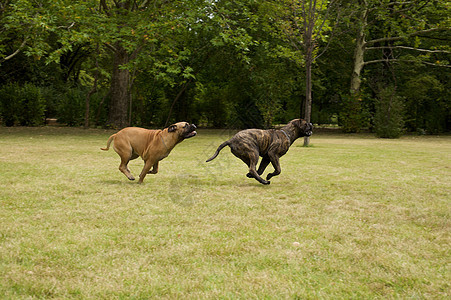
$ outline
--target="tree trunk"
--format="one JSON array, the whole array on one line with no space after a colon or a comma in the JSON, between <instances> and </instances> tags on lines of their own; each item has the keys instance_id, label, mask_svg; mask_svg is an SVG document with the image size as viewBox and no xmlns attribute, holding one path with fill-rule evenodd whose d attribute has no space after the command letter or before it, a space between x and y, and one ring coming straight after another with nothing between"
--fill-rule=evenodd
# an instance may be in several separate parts
<instances>
[{"instance_id":1,"label":"tree trunk","mask_svg":"<svg viewBox=\"0 0 451 300\"><path fill-rule=\"evenodd\" d=\"M350 93L354 96L360 94L361 80L361 72L363 69L365 63L364 60L365 48L366 44L365 39L365 32L367 24L368 5L366 1L362 1L362 3L365 7L362 12L360 19L361 23L357 36L356 40L356 44L354 52L353 71L352 70L351 80Z\"/></svg>"},{"instance_id":2,"label":"tree trunk","mask_svg":"<svg viewBox=\"0 0 451 300\"><path fill-rule=\"evenodd\" d=\"M311 118L312 100L312 80L311 76L312 66L311 55L309 56L311 57L306 59L306 93L305 98L306 96L304 114L304 119L309 123L311 122Z\"/></svg>"},{"instance_id":3,"label":"tree trunk","mask_svg":"<svg viewBox=\"0 0 451 300\"><path fill-rule=\"evenodd\" d=\"M311 76L312 66L312 50L314 49L307 49L306 54L305 62L306 74L306 97L305 101L304 118L307 123L311 123L312 98L312 80ZM309 144L309 137L305 136L307 137L304 137L304 146L308 146Z\"/></svg>"},{"instance_id":4,"label":"tree trunk","mask_svg":"<svg viewBox=\"0 0 451 300\"><path fill-rule=\"evenodd\" d=\"M111 80L110 95L111 95L109 115L109 125L116 128L123 128L129 125L128 122L128 110L130 98L129 84L130 82L130 73L128 69L122 69L121 67L129 62L130 57L126 50L118 44L114 53L113 62L113 72Z\"/></svg>"},{"instance_id":5,"label":"tree trunk","mask_svg":"<svg viewBox=\"0 0 451 300\"><path fill-rule=\"evenodd\" d=\"M351 84L350 89L351 95L358 95L360 91L361 81L361 72L364 66L364 62L365 44L363 32L360 32L359 36L356 42L356 45L354 54L354 58L353 69L351 77Z\"/></svg>"}]
</instances>

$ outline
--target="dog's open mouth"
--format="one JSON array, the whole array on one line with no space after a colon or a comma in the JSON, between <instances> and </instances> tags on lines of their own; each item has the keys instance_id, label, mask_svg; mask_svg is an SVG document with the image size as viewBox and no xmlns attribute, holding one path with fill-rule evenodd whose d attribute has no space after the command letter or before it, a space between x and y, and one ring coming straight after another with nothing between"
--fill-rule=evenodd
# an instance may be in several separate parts
<instances>
[{"instance_id":1,"label":"dog's open mouth","mask_svg":"<svg viewBox=\"0 0 451 300\"><path fill-rule=\"evenodd\" d=\"M195 131L193 131L188 133L183 137L185 138L189 138L193 137L197 135L197 132Z\"/></svg>"},{"instance_id":2,"label":"dog's open mouth","mask_svg":"<svg viewBox=\"0 0 451 300\"><path fill-rule=\"evenodd\" d=\"M197 132L194 130L198 128L193 124L191 124L191 125L188 132L186 132L186 134L184 136L185 139L193 137L197 135Z\"/></svg>"},{"instance_id":3,"label":"dog's open mouth","mask_svg":"<svg viewBox=\"0 0 451 300\"><path fill-rule=\"evenodd\" d=\"M308 137L312 135L313 131L313 124L311 123L310 122L307 126L306 130L304 134L306 135L304 136L308 136Z\"/></svg>"}]
</instances>

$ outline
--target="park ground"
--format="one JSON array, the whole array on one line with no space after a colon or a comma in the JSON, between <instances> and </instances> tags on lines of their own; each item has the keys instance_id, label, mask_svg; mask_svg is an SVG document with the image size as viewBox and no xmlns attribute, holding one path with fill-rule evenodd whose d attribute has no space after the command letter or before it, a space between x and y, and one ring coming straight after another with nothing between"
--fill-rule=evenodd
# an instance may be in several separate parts
<instances>
[{"instance_id":1,"label":"park ground","mask_svg":"<svg viewBox=\"0 0 451 300\"><path fill-rule=\"evenodd\" d=\"M113 150L101 151L112 131L61 127L11 128L0 127L0 298L9 299L57 298L102 299L128 298L209 299L407 299L449 299L451 295L450 213L451 209L451 136L407 136L395 140L377 139L370 135L313 134L310 147L302 147L302 140L297 140L281 160L282 174L272 179L268 187L246 177L247 167L225 148L214 161L205 163L221 142L232 136L232 130L199 130L198 136L183 142L160 164L160 174L147 176L142 186L130 181L118 170L119 158ZM137 177L142 167L141 158L130 163L131 172Z\"/></svg>"}]
</instances>

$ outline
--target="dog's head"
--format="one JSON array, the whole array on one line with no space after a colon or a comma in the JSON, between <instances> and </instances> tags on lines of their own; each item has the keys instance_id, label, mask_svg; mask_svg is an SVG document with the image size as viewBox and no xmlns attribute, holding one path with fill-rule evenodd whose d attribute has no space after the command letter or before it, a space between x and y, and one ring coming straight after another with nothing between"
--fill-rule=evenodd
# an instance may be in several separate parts
<instances>
[{"instance_id":1,"label":"dog's head","mask_svg":"<svg viewBox=\"0 0 451 300\"><path fill-rule=\"evenodd\" d=\"M178 134L181 140L193 137L198 133L195 131L197 128L194 124L190 124L186 122L180 122L173 124L168 127L168 132L174 134Z\"/></svg>"},{"instance_id":2,"label":"dog's head","mask_svg":"<svg viewBox=\"0 0 451 300\"><path fill-rule=\"evenodd\" d=\"M301 119L294 119L296 120L292 120L290 123L296 127L298 134L299 137L306 136L311 136L313 131L313 124L311 123L307 123L305 120Z\"/></svg>"}]
</instances>

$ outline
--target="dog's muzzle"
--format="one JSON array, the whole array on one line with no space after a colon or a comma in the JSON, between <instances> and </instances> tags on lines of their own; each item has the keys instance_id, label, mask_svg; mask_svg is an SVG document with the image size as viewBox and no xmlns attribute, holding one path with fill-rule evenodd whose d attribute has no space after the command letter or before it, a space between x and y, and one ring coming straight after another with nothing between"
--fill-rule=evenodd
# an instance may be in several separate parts
<instances>
[{"instance_id":1,"label":"dog's muzzle","mask_svg":"<svg viewBox=\"0 0 451 300\"><path fill-rule=\"evenodd\" d=\"M309 136L308 137L312 135L313 131L313 125L314 124L310 123L306 125L305 136Z\"/></svg>"},{"instance_id":2,"label":"dog's muzzle","mask_svg":"<svg viewBox=\"0 0 451 300\"><path fill-rule=\"evenodd\" d=\"M185 139L193 137L197 135L197 132L195 130L198 128L193 124L191 124L188 128L188 129L185 134L184 137Z\"/></svg>"}]
</instances>

